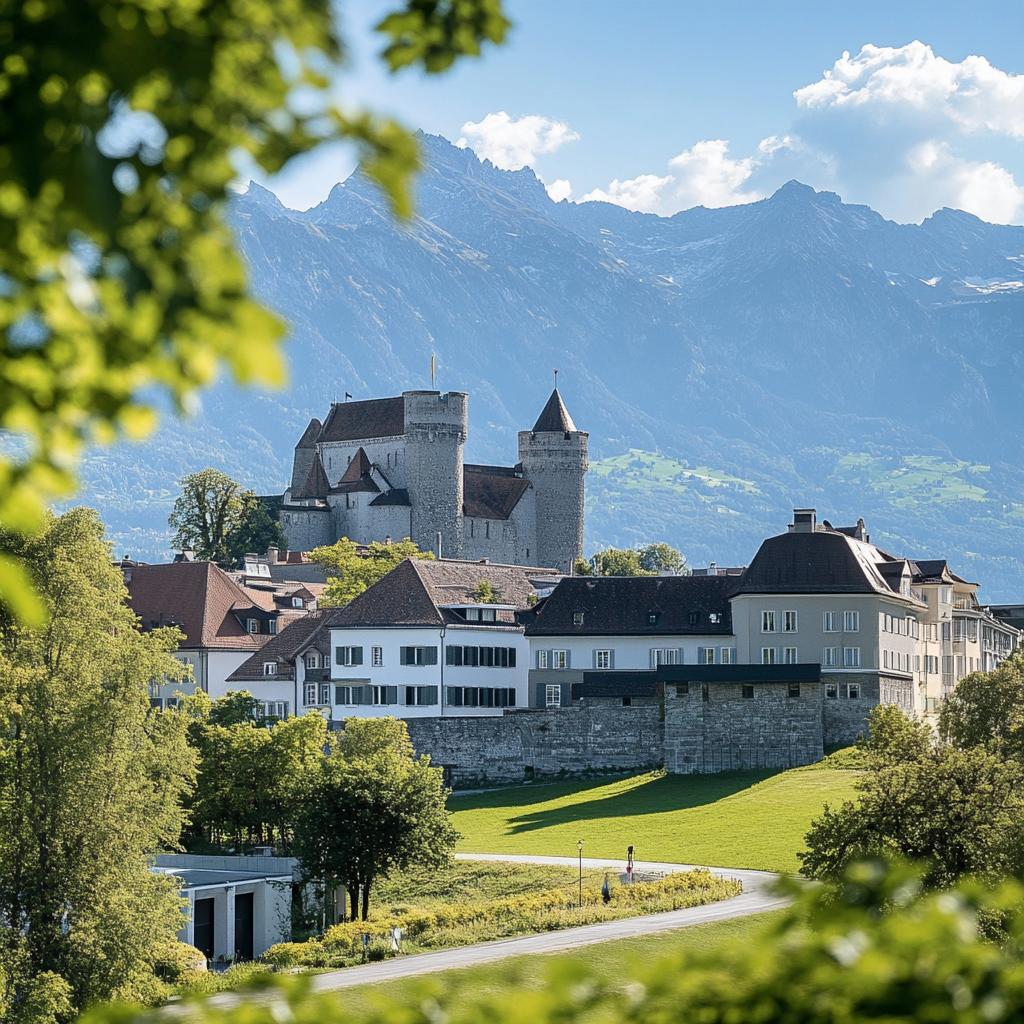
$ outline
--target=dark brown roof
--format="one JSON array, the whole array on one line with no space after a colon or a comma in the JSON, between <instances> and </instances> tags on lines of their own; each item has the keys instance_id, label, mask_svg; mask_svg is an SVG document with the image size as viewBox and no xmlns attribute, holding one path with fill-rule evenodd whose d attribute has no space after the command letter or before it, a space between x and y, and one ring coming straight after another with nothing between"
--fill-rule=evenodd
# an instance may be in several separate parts
<instances>
[{"instance_id":1,"label":"dark brown roof","mask_svg":"<svg viewBox=\"0 0 1024 1024\"><path fill-rule=\"evenodd\" d=\"M347 466L338 483L331 491L338 493L346 493L366 491L371 492L379 492L380 488L373 479L371 473L372 465L363 448L359 447Z\"/></svg>"},{"instance_id":2,"label":"dark brown roof","mask_svg":"<svg viewBox=\"0 0 1024 1024\"><path fill-rule=\"evenodd\" d=\"M270 634L249 634L241 621L249 610L256 611L253 601L224 571L211 562L195 561L130 567L124 570L130 605L139 618L143 630L176 624L186 636L182 648L246 649L258 650L266 643Z\"/></svg>"},{"instance_id":3,"label":"dark brown roof","mask_svg":"<svg viewBox=\"0 0 1024 1024\"><path fill-rule=\"evenodd\" d=\"M530 485L528 480L516 475L512 468L464 464L464 487L463 510L465 516L498 520L507 520Z\"/></svg>"},{"instance_id":4,"label":"dark brown roof","mask_svg":"<svg viewBox=\"0 0 1024 1024\"><path fill-rule=\"evenodd\" d=\"M533 427L533 432L575 432L577 429L565 406L557 387L552 392L545 406Z\"/></svg>"},{"instance_id":5,"label":"dark brown roof","mask_svg":"<svg viewBox=\"0 0 1024 1024\"><path fill-rule=\"evenodd\" d=\"M338 612L330 625L339 627L362 626L439 626L464 620L444 610L444 606L463 603L475 603L474 593L485 580L491 584L499 603L523 609L529 607L529 598L536 593L531 581L533 577L558 575L555 569L501 565L464 561L406 559L386 576Z\"/></svg>"},{"instance_id":6,"label":"dark brown roof","mask_svg":"<svg viewBox=\"0 0 1024 1024\"><path fill-rule=\"evenodd\" d=\"M310 421L302 436L295 447L298 449L307 449L314 448L320 436L322 425L318 418L313 417Z\"/></svg>"},{"instance_id":7,"label":"dark brown roof","mask_svg":"<svg viewBox=\"0 0 1024 1024\"><path fill-rule=\"evenodd\" d=\"M736 577L649 576L645 577L565 577L527 620L526 635L728 635L732 632L729 600L738 583ZM582 613L582 622L577 624L578 613Z\"/></svg>"},{"instance_id":8,"label":"dark brown roof","mask_svg":"<svg viewBox=\"0 0 1024 1024\"><path fill-rule=\"evenodd\" d=\"M228 677L228 681L264 679L263 664L268 661L277 661L279 668L276 676L266 678L293 678L294 658L315 639L322 628L328 624L331 616L338 609L326 609L308 614L291 622L275 636L258 652L244 662Z\"/></svg>"},{"instance_id":9,"label":"dark brown roof","mask_svg":"<svg viewBox=\"0 0 1024 1024\"><path fill-rule=\"evenodd\" d=\"M398 397L333 404L319 436L319 441L342 441L404 435L405 431L404 420L404 398Z\"/></svg>"},{"instance_id":10,"label":"dark brown roof","mask_svg":"<svg viewBox=\"0 0 1024 1024\"><path fill-rule=\"evenodd\" d=\"M326 499L329 489L329 482L325 472L320 454L316 452L305 480L298 490L291 494L292 499L309 499L313 498Z\"/></svg>"},{"instance_id":11,"label":"dark brown roof","mask_svg":"<svg viewBox=\"0 0 1024 1024\"><path fill-rule=\"evenodd\" d=\"M403 488L394 488L386 492L371 500L370 506L410 506L410 500L408 494L408 490Z\"/></svg>"},{"instance_id":12,"label":"dark brown roof","mask_svg":"<svg viewBox=\"0 0 1024 1024\"><path fill-rule=\"evenodd\" d=\"M813 532L792 532L765 539L743 577L737 583L736 594L775 593L893 593L878 567L890 559L873 546L833 530L821 529Z\"/></svg>"}]
</instances>

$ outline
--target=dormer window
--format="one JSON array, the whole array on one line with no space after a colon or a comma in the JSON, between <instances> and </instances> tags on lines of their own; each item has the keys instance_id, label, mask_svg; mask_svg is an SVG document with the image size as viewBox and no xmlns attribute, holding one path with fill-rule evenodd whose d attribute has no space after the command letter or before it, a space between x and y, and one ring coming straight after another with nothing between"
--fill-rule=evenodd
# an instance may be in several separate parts
<instances>
[{"instance_id":1,"label":"dormer window","mask_svg":"<svg viewBox=\"0 0 1024 1024\"><path fill-rule=\"evenodd\" d=\"M315 669L319 668L319 654L315 651L310 651L305 656L305 665L307 669Z\"/></svg>"},{"instance_id":2,"label":"dormer window","mask_svg":"<svg viewBox=\"0 0 1024 1024\"><path fill-rule=\"evenodd\" d=\"M573 614L573 625L578 627L583 625L584 619L584 611L575 611Z\"/></svg>"},{"instance_id":3,"label":"dormer window","mask_svg":"<svg viewBox=\"0 0 1024 1024\"><path fill-rule=\"evenodd\" d=\"M700 616L699 612L692 611L688 613L688 624L691 626L696 626L699 622Z\"/></svg>"},{"instance_id":4,"label":"dormer window","mask_svg":"<svg viewBox=\"0 0 1024 1024\"><path fill-rule=\"evenodd\" d=\"M248 618L246 621L246 625L247 631L251 634L257 634L259 631L259 621L255 618Z\"/></svg>"},{"instance_id":5,"label":"dormer window","mask_svg":"<svg viewBox=\"0 0 1024 1024\"><path fill-rule=\"evenodd\" d=\"M263 672L264 676L276 676L277 672L277 663L272 661L263 662Z\"/></svg>"},{"instance_id":6,"label":"dormer window","mask_svg":"<svg viewBox=\"0 0 1024 1024\"><path fill-rule=\"evenodd\" d=\"M719 624L720 620L720 613L713 612L709 614L709 622L712 624Z\"/></svg>"},{"instance_id":7,"label":"dormer window","mask_svg":"<svg viewBox=\"0 0 1024 1024\"><path fill-rule=\"evenodd\" d=\"M268 632L273 635L278 632L278 625L276 619L269 619L268 622Z\"/></svg>"},{"instance_id":8,"label":"dormer window","mask_svg":"<svg viewBox=\"0 0 1024 1024\"><path fill-rule=\"evenodd\" d=\"M300 609L304 607L304 603L302 597L292 597L291 604L293 608L300 608Z\"/></svg>"},{"instance_id":9,"label":"dormer window","mask_svg":"<svg viewBox=\"0 0 1024 1024\"><path fill-rule=\"evenodd\" d=\"M654 625L658 624L660 617L660 612L651 610L647 614L647 625Z\"/></svg>"}]
</instances>

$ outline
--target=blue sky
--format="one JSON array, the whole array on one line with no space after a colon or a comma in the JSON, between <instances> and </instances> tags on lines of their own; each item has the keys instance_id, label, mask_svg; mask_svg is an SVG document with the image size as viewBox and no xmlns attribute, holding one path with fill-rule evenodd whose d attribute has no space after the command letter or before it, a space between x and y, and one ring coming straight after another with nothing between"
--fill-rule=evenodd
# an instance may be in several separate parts
<instances>
[{"instance_id":1,"label":"blue sky","mask_svg":"<svg viewBox=\"0 0 1024 1024\"><path fill-rule=\"evenodd\" d=\"M388 4L361 0L343 5L343 24L352 44L352 67L337 79L339 99L392 113L409 126L459 139L505 166L531 165L557 198L601 198L665 214L700 203L715 206L758 199L792 176L839 193L848 201L868 203L896 220L918 221L941 205L960 206L994 221L1021 223L1024 213L1024 4L988 3L757 3L609 2L605 0L505 0L515 27L507 43L437 79L417 74L385 75L373 58L380 45L370 28ZM295 162L269 183L288 205L303 208L318 202L352 169L352 153L334 147ZM851 57L825 77L846 51Z\"/></svg>"}]
</instances>

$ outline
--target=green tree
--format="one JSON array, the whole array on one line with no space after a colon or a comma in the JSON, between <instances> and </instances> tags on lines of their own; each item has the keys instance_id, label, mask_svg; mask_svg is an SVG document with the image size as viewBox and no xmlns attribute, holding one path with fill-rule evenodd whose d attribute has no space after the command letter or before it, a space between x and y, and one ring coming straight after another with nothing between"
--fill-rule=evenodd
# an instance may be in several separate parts
<instances>
[{"instance_id":1,"label":"green tree","mask_svg":"<svg viewBox=\"0 0 1024 1024\"><path fill-rule=\"evenodd\" d=\"M243 488L238 482L218 470L208 468L186 476L181 482L181 492L175 502L167 522L174 532L172 544L177 550L192 550L198 559L230 564L229 538L237 534L241 527L245 505Z\"/></svg>"},{"instance_id":2,"label":"green tree","mask_svg":"<svg viewBox=\"0 0 1024 1024\"><path fill-rule=\"evenodd\" d=\"M428 757L414 758L405 723L384 719L361 720L356 730L363 747L352 738L342 739L332 756L327 757L305 793L295 826L295 850L308 876L332 888L342 884L348 889L352 919L368 917L371 891L375 880L412 866L440 866L446 862L459 836L450 823L441 770L431 766Z\"/></svg>"},{"instance_id":3,"label":"green tree","mask_svg":"<svg viewBox=\"0 0 1024 1024\"><path fill-rule=\"evenodd\" d=\"M593 576L647 576L656 574L642 565L639 549L624 549L608 548L597 552L588 560L577 559L574 570L576 575Z\"/></svg>"},{"instance_id":4,"label":"green tree","mask_svg":"<svg viewBox=\"0 0 1024 1024\"><path fill-rule=\"evenodd\" d=\"M653 542L638 549L640 567L646 570L655 573L668 572L675 574L688 574L689 570L685 556L678 550L663 542Z\"/></svg>"},{"instance_id":5,"label":"green tree","mask_svg":"<svg viewBox=\"0 0 1024 1024\"><path fill-rule=\"evenodd\" d=\"M181 640L176 629L140 633L97 516L91 510L79 509L48 519L43 530L30 539L8 536L5 541L19 554L47 608L48 626L29 629L1 610L0 619L0 1019L13 1020L66 1020L93 1002L114 997L149 999L159 987L153 969L160 952L181 927L181 902L171 881L148 871L147 855L177 842L182 826L181 802L192 784L195 763L187 744L185 717L152 712L148 698L149 680L182 677L184 668L171 654Z\"/></svg>"},{"instance_id":6,"label":"green tree","mask_svg":"<svg viewBox=\"0 0 1024 1024\"><path fill-rule=\"evenodd\" d=\"M1024 654L1018 653L993 671L972 673L961 680L941 707L938 730L946 741L960 747L983 745L1024 762Z\"/></svg>"},{"instance_id":7,"label":"green tree","mask_svg":"<svg viewBox=\"0 0 1024 1024\"><path fill-rule=\"evenodd\" d=\"M233 565L240 565L247 553L265 553L270 547L285 548L287 544L280 521L272 515L266 505L251 491L244 491L241 496L241 507L238 521L228 534L226 540L226 546L229 562Z\"/></svg>"},{"instance_id":8,"label":"green tree","mask_svg":"<svg viewBox=\"0 0 1024 1024\"><path fill-rule=\"evenodd\" d=\"M869 715L867 735L858 744L868 757L869 762L877 765L921 761L935 748L935 736L929 725L920 719L910 718L897 705L881 704L873 708Z\"/></svg>"},{"instance_id":9,"label":"green tree","mask_svg":"<svg viewBox=\"0 0 1024 1024\"><path fill-rule=\"evenodd\" d=\"M25 439L0 457L0 528L23 534L41 526L44 502L73 492L77 461L85 444L148 433L165 398L180 410L225 367L242 383L280 383L284 377L279 345L285 326L249 296L245 271L225 216L230 186L238 174L238 159L269 174L321 143L350 140L359 148L363 170L383 191L400 217L410 214L410 179L419 164L416 140L394 121L336 100L347 51L327 0L212 0L199 4L181 0L85 0L72 4L33 1L5 7L0 102L0 271L5 285L0 291L0 427ZM501 43L508 26L498 0L397 0L376 27L386 43L381 56L386 68L443 72L459 57L478 54L484 42ZM13 542L0 555L0 594L21 617L41 614Z\"/></svg>"},{"instance_id":10,"label":"green tree","mask_svg":"<svg viewBox=\"0 0 1024 1024\"><path fill-rule=\"evenodd\" d=\"M343 538L334 544L313 549L309 558L321 565L327 574L327 584L318 602L320 608L344 606L390 572L406 558L433 559L433 553L422 551L409 539L388 543L374 542L362 548L347 538Z\"/></svg>"}]
</instances>

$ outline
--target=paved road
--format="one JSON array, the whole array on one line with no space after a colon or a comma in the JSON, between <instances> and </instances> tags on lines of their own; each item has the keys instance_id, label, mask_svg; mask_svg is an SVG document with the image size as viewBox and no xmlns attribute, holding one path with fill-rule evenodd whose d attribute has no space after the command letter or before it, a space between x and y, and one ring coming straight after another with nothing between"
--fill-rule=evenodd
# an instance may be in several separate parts
<instances>
[{"instance_id":1,"label":"paved road","mask_svg":"<svg viewBox=\"0 0 1024 1024\"><path fill-rule=\"evenodd\" d=\"M743 885L744 893L731 899L707 905L652 915L620 919L601 923L393 959L321 974L311 980L316 990L332 990L479 965L522 955L560 952L611 940L635 937L763 912L786 906L787 900L774 894L770 888L777 876L767 872L721 868L710 868L715 874L739 880ZM458 854L457 859L552 865L578 866L578 858L489 854ZM691 870L696 866L654 862L636 862L635 870L670 873ZM583 867L622 871L625 864L607 859L583 858Z\"/></svg>"}]
</instances>

